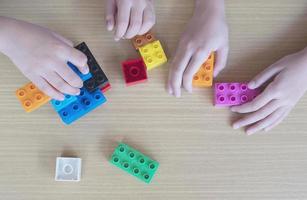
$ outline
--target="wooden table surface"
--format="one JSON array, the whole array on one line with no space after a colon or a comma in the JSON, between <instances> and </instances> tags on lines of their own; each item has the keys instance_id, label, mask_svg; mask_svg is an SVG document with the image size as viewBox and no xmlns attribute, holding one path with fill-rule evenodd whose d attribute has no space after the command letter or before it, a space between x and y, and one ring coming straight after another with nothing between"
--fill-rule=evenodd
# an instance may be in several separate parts
<instances>
[{"instance_id":1,"label":"wooden table surface","mask_svg":"<svg viewBox=\"0 0 307 200\"><path fill-rule=\"evenodd\" d=\"M303 98L287 119L269 134L260 134L249 137L244 134L243 130L232 130L230 123L239 116L232 115L227 109L217 109L212 106L212 89L200 89L191 94L184 93L182 98L178 99L169 96L164 89L167 78L169 64L149 72L149 83L127 88L124 84L120 64L125 59L138 57L129 41L114 42L111 32L107 32L104 21L104 1L100 0L53 0L49 1L37 0L0 0L0 15L18 18L48 27L77 43L85 41L105 71L111 82L113 89L106 94L109 102L69 127L64 125L50 106L46 105L35 112L27 114L23 111L14 95L14 91L28 81L5 56L0 56L0 200L48 200L63 199L68 200L127 199L165 199L169 200L214 199L307 199L307 97ZM307 4L305 0L260 0L256 1L236 0L228 0L227 5L227 13L230 29L230 54L227 68L217 77L218 81L247 81L267 66L283 56L301 49L307 44ZM156 0L157 23L154 28L157 36L162 42L169 58L173 57L180 35L192 13L194 5L192 0ZM126 142L159 161L160 167L151 184L147 185L121 171L108 163L108 157L118 141ZM60 155L81 157L83 161L81 182L77 183L54 182L55 158Z\"/></svg>"}]
</instances>

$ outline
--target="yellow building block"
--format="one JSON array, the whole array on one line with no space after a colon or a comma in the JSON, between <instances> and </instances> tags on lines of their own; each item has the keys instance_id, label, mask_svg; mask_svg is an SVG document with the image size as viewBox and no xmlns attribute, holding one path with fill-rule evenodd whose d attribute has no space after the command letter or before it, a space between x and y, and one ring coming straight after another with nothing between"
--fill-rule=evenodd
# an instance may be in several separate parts
<instances>
[{"instance_id":1,"label":"yellow building block","mask_svg":"<svg viewBox=\"0 0 307 200\"><path fill-rule=\"evenodd\" d=\"M26 112L31 112L40 107L46 103L50 100L50 97L47 96L37 88L34 84L30 82L24 86L16 90L16 95L17 97L20 101L22 106Z\"/></svg>"},{"instance_id":2,"label":"yellow building block","mask_svg":"<svg viewBox=\"0 0 307 200\"><path fill-rule=\"evenodd\" d=\"M212 86L213 78L214 59L214 53L211 53L211 54L206 62L202 64L198 72L194 75L192 83L194 87L210 87Z\"/></svg>"},{"instance_id":3,"label":"yellow building block","mask_svg":"<svg viewBox=\"0 0 307 200\"><path fill-rule=\"evenodd\" d=\"M167 62L167 58L166 56L159 40L158 40L139 48L140 53L148 70L152 69L161 65Z\"/></svg>"}]
</instances>

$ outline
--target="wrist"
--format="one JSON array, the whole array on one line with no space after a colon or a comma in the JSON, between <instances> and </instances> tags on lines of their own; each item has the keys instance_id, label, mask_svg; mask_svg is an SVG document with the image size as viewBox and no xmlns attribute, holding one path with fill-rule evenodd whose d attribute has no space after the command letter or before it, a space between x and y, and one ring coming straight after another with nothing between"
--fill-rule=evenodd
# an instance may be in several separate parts
<instances>
[{"instance_id":1,"label":"wrist","mask_svg":"<svg viewBox=\"0 0 307 200\"><path fill-rule=\"evenodd\" d=\"M195 0L195 14L201 14L205 13L206 15L209 13L214 16L220 16L225 17L225 4L224 0Z\"/></svg>"}]
</instances>

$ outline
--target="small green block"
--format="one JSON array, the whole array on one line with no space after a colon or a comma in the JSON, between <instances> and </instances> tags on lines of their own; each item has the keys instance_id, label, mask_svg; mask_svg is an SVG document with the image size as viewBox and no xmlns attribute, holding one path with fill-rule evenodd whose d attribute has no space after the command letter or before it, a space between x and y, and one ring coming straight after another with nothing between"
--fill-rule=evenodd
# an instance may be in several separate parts
<instances>
[{"instance_id":1,"label":"small green block","mask_svg":"<svg viewBox=\"0 0 307 200\"><path fill-rule=\"evenodd\" d=\"M120 143L114 151L109 161L116 166L121 169L147 183L150 183L157 169L158 169L159 163L146 156L140 152L127 145L123 143Z\"/></svg>"}]
</instances>

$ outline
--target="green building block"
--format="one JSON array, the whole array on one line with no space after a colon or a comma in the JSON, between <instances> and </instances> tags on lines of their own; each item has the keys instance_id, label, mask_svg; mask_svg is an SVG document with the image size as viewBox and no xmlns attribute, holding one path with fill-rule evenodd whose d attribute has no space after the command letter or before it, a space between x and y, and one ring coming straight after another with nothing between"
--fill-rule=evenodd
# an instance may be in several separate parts
<instances>
[{"instance_id":1,"label":"green building block","mask_svg":"<svg viewBox=\"0 0 307 200\"><path fill-rule=\"evenodd\" d=\"M127 145L123 143L120 143L114 151L110 159L110 162L119 168L147 183L150 183L157 169L158 169L159 163L146 156L140 152Z\"/></svg>"}]
</instances>

